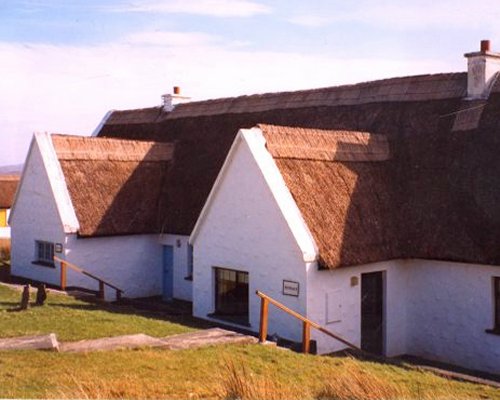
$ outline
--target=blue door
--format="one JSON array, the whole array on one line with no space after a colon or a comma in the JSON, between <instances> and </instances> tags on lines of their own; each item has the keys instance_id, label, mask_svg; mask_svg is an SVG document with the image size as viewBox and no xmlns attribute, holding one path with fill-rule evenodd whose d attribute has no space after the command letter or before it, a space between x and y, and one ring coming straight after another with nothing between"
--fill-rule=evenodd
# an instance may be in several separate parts
<instances>
[{"instance_id":1,"label":"blue door","mask_svg":"<svg viewBox=\"0 0 500 400\"><path fill-rule=\"evenodd\" d=\"M173 246L163 246L163 300L171 300L173 297Z\"/></svg>"}]
</instances>

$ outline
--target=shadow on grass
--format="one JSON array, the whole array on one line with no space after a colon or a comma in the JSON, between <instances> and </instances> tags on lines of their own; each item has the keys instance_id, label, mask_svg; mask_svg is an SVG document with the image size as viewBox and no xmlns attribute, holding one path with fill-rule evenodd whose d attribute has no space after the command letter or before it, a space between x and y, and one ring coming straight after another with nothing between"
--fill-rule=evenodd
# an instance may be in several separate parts
<instances>
[{"instance_id":1,"label":"shadow on grass","mask_svg":"<svg viewBox=\"0 0 500 400\"><path fill-rule=\"evenodd\" d=\"M174 312L155 310L150 310L142 308L138 308L127 304L111 303L89 302L82 304L69 304L61 302L52 302L49 299L44 307L79 310L84 311L103 311L116 314L127 315L133 315L166 322L170 322L180 324L191 328L202 329L214 328L216 325L205 320L196 318L189 314L181 312Z\"/></svg>"},{"instance_id":2,"label":"shadow on grass","mask_svg":"<svg viewBox=\"0 0 500 400\"><path fill-rule=\"evenodd\" d=\"M361 353L357 351L348 349L327 355L336 358L354 358L361 361L365 361L383 365L395 366L407 370L415 371L416 370L426 370L443 377L460 381L464 381L479 384L491 384L491 382L500 383L500 375L498 375L482 371L474 370L442 362L428 360L423 358L409 355L404 355L391 358L365 353Z\"/></svg>"}]
</instances>

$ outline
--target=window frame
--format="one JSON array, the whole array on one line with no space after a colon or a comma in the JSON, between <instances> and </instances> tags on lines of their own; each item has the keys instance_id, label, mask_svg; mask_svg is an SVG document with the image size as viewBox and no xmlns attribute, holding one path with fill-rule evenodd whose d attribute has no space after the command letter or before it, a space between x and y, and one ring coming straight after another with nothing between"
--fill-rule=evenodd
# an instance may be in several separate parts
<instances>
[{"instance_id":1,"label":"window frame","mask_svg":"<svg viewBox=\"0 0 500 400\"><path fill-rule=\"evenodd\" d=\"M32 263L36 265L40 265L42 266L55 268L54 258L55 250L55 244L56 243L42 240L35 240L35 259Z\"/></svg>"},{"instance_id":2,"label":"window frame","mask_svg":"<svg viewBox=\"0 0 500 400\"><path fill-rule=\"evenodd\" d=\"M245 326L249 326L250 310L250 296L249 292L250 284L250 275L248 271L237 270L224 267L215 266L213 267L214 285L214 312L208 316L218 319ZM223 280L228 280L223 278L218 274L223 274L221 273L235 274L235 280L230 282L234 282L235 288L237 290L239 285L241 290L241 286L246 286L246 298L244 302L237 306L234 313L221 310L221 308L225 306L219 304L219 292L222 279ZM243 304L247 305L244 312L236 309Z\"/></svg>"}]
</instances>

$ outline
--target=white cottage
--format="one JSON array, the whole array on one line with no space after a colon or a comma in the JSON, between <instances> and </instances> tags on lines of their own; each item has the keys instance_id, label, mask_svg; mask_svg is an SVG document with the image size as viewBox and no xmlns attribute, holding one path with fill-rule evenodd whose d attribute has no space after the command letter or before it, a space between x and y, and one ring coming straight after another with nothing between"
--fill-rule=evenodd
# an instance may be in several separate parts
<instances>
[{"instance_id":1,"label":"white cottage","mask_svg":"<svg viewBox=\"0 0 500 400\"><path fill-rule=\"evenodd\" d=\"M420 207L405 217L405 227L398 227L396 220L404 210L396 206L410 188L402 188L390 180L399 178L395 163L405 162L384 135L355 131L331 131L261 125L255 128L240 131L230 151L191 237L195 269L193 295L194 315L244 325L255 331L259 328L260 300L254 293L259 290L369 352L391 356L409 354L500 374L499 297L500 272L498 266L426 259L424 252L433 244L425 239L423 248L413 247L403 230L415 229L412 219L424 212ZM302 336L302 323L271 306L269 332L300 342ZM314 335L320 354L343 349L345 345L315 330ZM427 218L437 222L446 216L428 213ZM437 247L433 251L455 251ZM421 197L432 195L424 192Z\"/></svg>"},{"instance_id":2,"label":"white cottage","mask_svg":"<svg viewBox=\"0 0 500 400\"><path fill-rule=\"evenodd\" d=\"M173 145L166 144L38 133L34 137L30 147L18 193L10 220L12 225L12 275L57 285L61 283L60 264L54 262L54 255L73 263L90 273L124 290L124 296L141 297L163 294L165 298L191 299L190 282L184 279L188 273L172 263L173 254L177 254L176 261L186 263L189 249L185 240L174 235L160 234L163 222L162 201L165 191L165 181L173 154ZM66 286L98 289L98 283L86 275L69 270ZM111 299L112 290L106 296ZM182 247L186 254L181 254Z\"/></svg>"},{"instance_id":3,"label":"white cottage","mask_svg":"<svg viewBox=\"0 0 500 400\"><path fill-rule=\"evenodd\" d=\"M370 351L387 355L410 354L500 374L500 213L497 206L500 200L500 83L498 76L500 55L490 51L488 42L482 42L480 51L468 54L469 72L404 77L337 87L193 102L178 94L164 96L164 106L108 113L93 139L37 134L32 144L11 219L13 243L12 268L15 275L57 284L57 267L44 265L54 252L125 289L125 296L161 294L166 298L193 299L194 315L258 331L258 289ZM299 322L271 308L269 332L296 341L302 337ZM339 343L314 333L320 353L342 349ZM91 285L70 275L68 285Z\"/></svg>"}]
</instances>

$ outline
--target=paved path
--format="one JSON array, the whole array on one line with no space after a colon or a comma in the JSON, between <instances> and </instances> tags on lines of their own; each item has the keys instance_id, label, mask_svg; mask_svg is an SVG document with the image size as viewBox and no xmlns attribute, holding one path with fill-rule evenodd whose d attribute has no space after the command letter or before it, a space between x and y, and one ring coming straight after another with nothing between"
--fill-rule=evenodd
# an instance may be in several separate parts
<instances>
[{"instance_id":1,"label":"paved path","mask_svg":"<svg viewBox=\"0 0 500 400\"><path fill-rule=\"evenodd\" d=\"M55 334L14 338L0 339L0 350L23 350L30 349L49 350L65 352L80 352L103 351L121 349L132 349L146 347L157 347L172 350L178 350L203 347L214 345L238 343L257 343L257 338L218 328L213 328L194 332L170 336L162 338L156 338L143 334L128 335L78 341L74 342L58 342Z\"/></svg>"}]
</instances>

